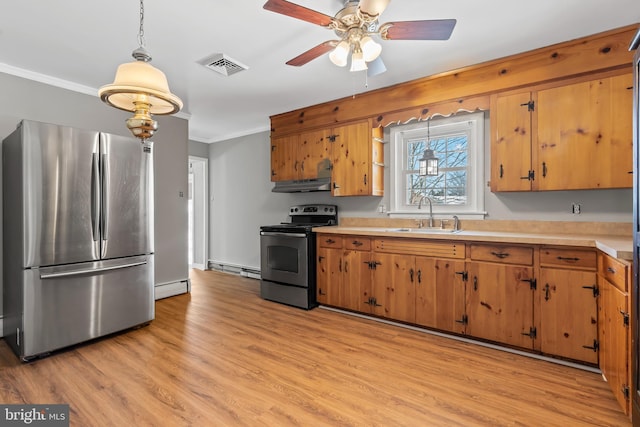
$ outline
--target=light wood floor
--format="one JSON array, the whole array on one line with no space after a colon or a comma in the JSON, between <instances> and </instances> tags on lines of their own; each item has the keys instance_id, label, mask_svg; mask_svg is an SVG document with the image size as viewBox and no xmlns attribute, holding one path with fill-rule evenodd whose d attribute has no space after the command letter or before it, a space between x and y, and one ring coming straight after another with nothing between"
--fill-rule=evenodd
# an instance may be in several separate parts
<instances>
[{"instance_id":1,"label":"light wood floor","mask_svg":"<svg viewBox=\"0 0 640 427\"><path fill-rule=\"evenodd\" d=\"M156 318L149 326L58 353L27 364L19 363L4 341L0 340L0 403L69 403L72 426L500 426L630 426L601 375L321 309L306 311L259 299L258 281L218 272L193 271L192 293L157 301Z\"/></svg>"}]
</instances>

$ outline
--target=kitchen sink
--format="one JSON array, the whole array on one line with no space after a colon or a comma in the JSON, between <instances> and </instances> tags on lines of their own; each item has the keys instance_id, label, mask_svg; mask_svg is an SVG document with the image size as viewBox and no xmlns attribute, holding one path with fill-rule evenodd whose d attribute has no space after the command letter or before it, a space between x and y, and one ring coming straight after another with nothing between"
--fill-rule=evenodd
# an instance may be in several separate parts
<instances>
[{"instance_id":1,"label":"kitchen sink","mask_svg":"<svg viewBox=\"0 0 640 427\"><path fill-rule=\"evenodd\" d=\"M433 234L451 234L458 233L462 230L447 229L424 227L426 228L390 228L385 231L390 232L403 232L412 233Z\"/></svg>"}]
</instances>

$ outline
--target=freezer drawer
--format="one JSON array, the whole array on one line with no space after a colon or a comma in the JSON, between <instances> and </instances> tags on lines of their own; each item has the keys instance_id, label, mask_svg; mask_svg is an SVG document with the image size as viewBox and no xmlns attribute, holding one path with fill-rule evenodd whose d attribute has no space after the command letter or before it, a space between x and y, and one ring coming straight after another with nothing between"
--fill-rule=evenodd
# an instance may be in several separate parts
<instances>
[{"instance_id":1,"label":"freezer drawer","mask_svg":"<svg viewBox=\"0 0 640 427\"><path fill-rule=\"evenodd\" d=\"M15 351L23 360L37 355L119 331L151 321L154 317L154 297L153 293L154 275L153 255L148 255L62 266L24 270L22 330L15 333Z\"/></svg>"}]
</instances>

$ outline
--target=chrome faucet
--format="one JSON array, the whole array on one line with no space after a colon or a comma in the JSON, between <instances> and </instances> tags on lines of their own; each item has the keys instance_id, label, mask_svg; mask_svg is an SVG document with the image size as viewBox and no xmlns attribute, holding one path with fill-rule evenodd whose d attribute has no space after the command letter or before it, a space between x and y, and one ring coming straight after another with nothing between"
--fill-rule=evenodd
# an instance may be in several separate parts
<instances>
[{"instance_id":1,"label":"chrome faucet","mask_svg":"<svg viewBox=\"0 0 640 427\"><path fill-rule=\"evenodd\" d=\"M429 227L434 227L434 222L432 206L432 199L427 196L422 196L420 199L418 206L418 209L421 209L422 203L424 199L427 199L429 203Z\"/></svg>"},{"instance_id":2,"label":"chrome faucet","mask_svg":"<svg viewBox=\"0 0 640 427\"><path fill-rule=\"evenodd\" d=\"M453 217L454 221L453 231L458 231L459 229L459 220L458 216L454 215Z\"/></svg>"}]
</instances>

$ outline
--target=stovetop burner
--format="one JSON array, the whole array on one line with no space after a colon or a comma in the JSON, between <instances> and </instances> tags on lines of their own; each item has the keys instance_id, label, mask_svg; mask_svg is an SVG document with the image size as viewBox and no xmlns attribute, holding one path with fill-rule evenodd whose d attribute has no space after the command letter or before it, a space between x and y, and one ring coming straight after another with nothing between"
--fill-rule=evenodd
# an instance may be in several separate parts
<instances>
[{"instance_id":1,"label":"stovetop burner","mask_svg":"<svg viewBox=\"0 0 640 427\"><path fill-rule=\"evenodd\" d=\"M310 232L313 227L335 225L338 223L337 214L337 205L315 205L299 205L290 207L289 213L290 215L290 222L283 222L279 224L260 227L261 231L284 232Z\"/></svg>"}]
</instances>

